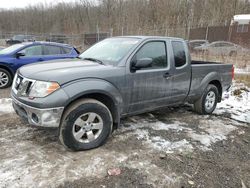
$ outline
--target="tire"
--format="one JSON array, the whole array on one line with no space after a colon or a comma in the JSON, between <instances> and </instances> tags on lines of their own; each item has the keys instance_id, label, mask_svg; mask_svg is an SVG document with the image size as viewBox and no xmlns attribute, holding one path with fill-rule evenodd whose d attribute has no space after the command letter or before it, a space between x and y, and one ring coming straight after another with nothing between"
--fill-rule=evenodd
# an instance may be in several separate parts
<instances>
[{"instance_id":1,"label":"tire","mask_svg":"<svg viewBox=\"0 0 250 188\"><path fill-rule=\"evenodd\" d=\"M112 131L113 123L112 116L110 110L102 103L96 100L92 99L84 99L76 102L72 105L66 109L61 121L59 132L59 139L62 144L68 149L75 151L79 151L92 149L100 146L104 144L107 140Z\"/></svg>"},{"instance_id":2,"label":"tire","mask_svg":"<svg viewBox=\"0 0 250 188\"><path fill-rule=\"evenodd\" d=\"M198 113L203 115L208 114L212 114L212 113L215 109L217 105L219 96L218 88L215 85L209 84L205 90L203 94L200 99L195 102L194 105L194 110ZM214 97L211 96L215 95L214 96ZM215 102L212 102L213 101Z\"/></svg>"},{"instance_id":3,"label":"tire","mask_svg":"<svg viewBox=\"0 0 250 188\"><path fill-rule=\"evenodd\" d=\"M12 77L9 71L5 70L7 69L0 68L0 89L2 89L10 87L12 83Z\"/></svg>"}]
</instances>

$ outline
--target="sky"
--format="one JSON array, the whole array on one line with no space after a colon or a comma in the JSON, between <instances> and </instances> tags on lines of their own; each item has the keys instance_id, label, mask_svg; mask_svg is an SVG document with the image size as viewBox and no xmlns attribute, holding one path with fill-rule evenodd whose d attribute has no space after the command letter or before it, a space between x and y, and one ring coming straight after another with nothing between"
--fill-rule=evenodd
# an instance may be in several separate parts
<instances>
[{"instance_id":1,"label":"sky","mask_svg":"<svg viewBox=\"0 0 250 188\"><path fill-rule=\"evenodd\" d=\"M60 2L75 2L75 0L0 0L0 9L4 8L5 9L22 8L26 7L27 6L39 4L41 3L56 4Z\"/></svg>"}]
</instances>

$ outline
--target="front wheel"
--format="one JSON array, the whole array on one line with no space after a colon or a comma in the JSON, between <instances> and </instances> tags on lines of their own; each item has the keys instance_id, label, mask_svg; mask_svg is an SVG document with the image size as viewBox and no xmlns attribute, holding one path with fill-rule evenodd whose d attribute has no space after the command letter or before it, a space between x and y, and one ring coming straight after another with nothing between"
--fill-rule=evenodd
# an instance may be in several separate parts
<instances>
[{"instance_id":1,"label":"front wheel","mask_svg":"<svg viewBox=\"0 0 250 188\"><path fill-rule=\"evenodd\" d=\"M12 79L11 75L7 70L0 68L0 89L3 89L11 86L12 82Z\"/></svg>"},{"instance_id":2,"label":"front wheel","mask_svg":"<svg viewBox=\"0 0 250 188\"><path fill-rule=\"evenodd\" d=\"M198 100L194 103L194 107L195 111L199 113L200 114L211 114L215 109L216 108L219 96L219 93L217 87L211 84L209 84L205 90L203 94L199 100Z\"/></svg>"},{"instance_id":3,"label":"front wheel","mask_svg":"<svg viewBox=\"0 0 250 188\"><path fill-rule=\"evenodd\" d=\"M98 147L104 144L107 140L112 131L112 124L113 126L112 116L108 108L102 103L96 100L92 99L83 99L70 106L65 112L62 119L61 123L60 128L59 138L61 142L66 148L76 151L86 150Z\"/></svg>"}]
</instances>

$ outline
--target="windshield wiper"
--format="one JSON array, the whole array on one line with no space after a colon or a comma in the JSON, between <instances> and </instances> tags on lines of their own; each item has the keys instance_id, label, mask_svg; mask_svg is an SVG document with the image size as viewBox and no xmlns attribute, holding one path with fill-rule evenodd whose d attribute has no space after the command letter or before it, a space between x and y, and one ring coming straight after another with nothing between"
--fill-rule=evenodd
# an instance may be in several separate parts
<instances>
[{"instance_id":1,"label":"windshield wiper","mask_svg":"<svg viewBox=\"0 0 250 188\"><path fill-rule=\"evenodd\" d=\"M104 62L100 60L95 58L83 58L83 60L87 60L99 63L99 64L106 65L103 63Z\"/></svg>"}]
</instances>

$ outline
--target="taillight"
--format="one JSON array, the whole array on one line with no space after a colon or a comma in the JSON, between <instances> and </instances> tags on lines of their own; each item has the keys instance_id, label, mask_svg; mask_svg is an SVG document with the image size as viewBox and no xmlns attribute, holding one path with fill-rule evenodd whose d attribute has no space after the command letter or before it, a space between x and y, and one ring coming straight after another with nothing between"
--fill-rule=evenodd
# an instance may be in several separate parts
<instances>
[{"instance_id":1,"label":"taillight","mask_svg":"<svg viewBox=\"0 0 250 188\"><path fill-rule=\"evenodd\" d=\"M232 80L234 80L235 75L234 70L234 66L232 66Z\"/></svg>"}]
</instances>

